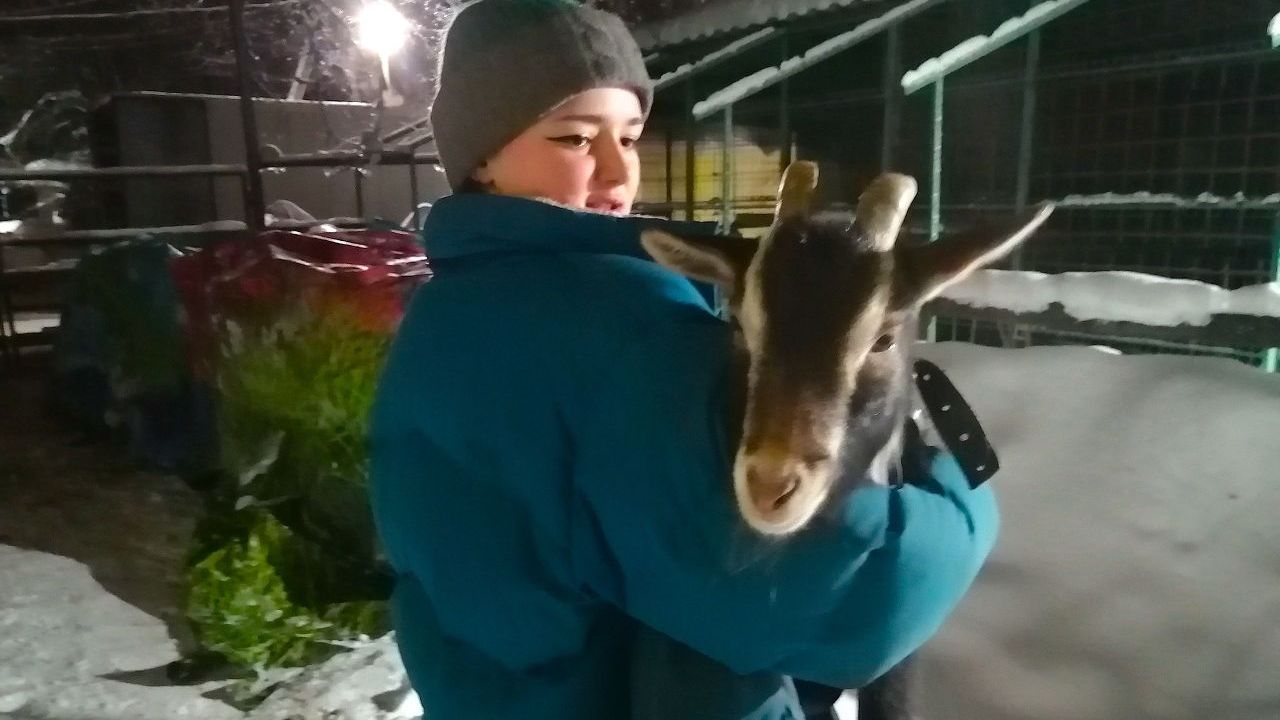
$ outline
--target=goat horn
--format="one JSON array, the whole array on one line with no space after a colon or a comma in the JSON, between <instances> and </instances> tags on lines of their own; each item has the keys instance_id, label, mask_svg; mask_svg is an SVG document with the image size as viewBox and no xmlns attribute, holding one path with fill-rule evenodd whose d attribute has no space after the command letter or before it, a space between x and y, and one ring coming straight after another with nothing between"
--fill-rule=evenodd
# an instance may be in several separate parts
<instances>
[{"instance_id":1,"label":"goat horn","mask_svg":"<svg viewBox=\"0 0 1280 720\"><path fill-rule=\"evenodd\" d=\"M869 185L859 198L856 214L859 224L868 235L874 249L880 251L889 251L893 248L909 207L917 192L917 184L913 177L892 173L887 173L879 176Z\"/></svg>"},{"instance_id":2,"label":"goat horn","mask_svg":"<svg viewBox=\"0 0 1280 720\"><path fill-rule=\"evenodd\" d=\"M780 221L791 217L804 216L809 213L813 192L816 187L818 176L818 167L816 163L805 161L797 161L790 164L785 171L780 185L774 221Z\"/></svg>"}]
</instances>

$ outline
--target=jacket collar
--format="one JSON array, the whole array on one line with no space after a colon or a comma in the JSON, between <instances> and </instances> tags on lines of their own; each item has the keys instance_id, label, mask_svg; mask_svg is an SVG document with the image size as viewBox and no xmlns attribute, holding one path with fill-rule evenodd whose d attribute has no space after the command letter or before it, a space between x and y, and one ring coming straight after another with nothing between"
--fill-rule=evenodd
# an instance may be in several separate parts
<instances>
[{"instance_id":1,"label":"jacket collar","mask_svg":"<svg viewBox=\"0 0 1280 720\"><path fill-rule=\"evenodd\" d=\"M422 232L428 255L435 261L481 254L527 251L565 252L585 252L623 255L648 259L639 242L640 231L647 227L657 227L682 236L704 236L714 234L716 224L707 222L683 222L644 216L616 216L570 208L545 201L506 196L479 194L455 194L440 199L429 211Z\"/></svg>"}]
</instances>

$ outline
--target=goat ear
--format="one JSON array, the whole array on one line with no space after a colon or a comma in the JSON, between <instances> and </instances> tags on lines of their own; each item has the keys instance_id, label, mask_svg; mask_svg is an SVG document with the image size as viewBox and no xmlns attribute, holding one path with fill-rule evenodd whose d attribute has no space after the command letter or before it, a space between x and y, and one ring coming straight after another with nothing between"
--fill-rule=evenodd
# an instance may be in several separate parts
<instances>
[{"instance_id":1,"label":"goat ear","mask_svg":"<svg viewBox=\"0 0 1280 720\"><path fill-rule=\"evenodd\" d=\"M949 286L962 280L974 271L1003 257L1032 235L1050 216L1054 208L1050 202L1041 205L1027 218L1009 228L979 230L952 237L945 237L933 243L897 250L895 262L894 307L904 309L921 305L936 296Z\"/></svg>"},{"instance_id":2,"label":"goat ear","mask_svg":"<svg viewBox=\"0 0 1280 720\"><path fill-rule=\"evenodd\" d=\"M757 247L756 241L747 238L712 236L693 238L678 237L662 230L647 229L641 232L640 242L645 251L661 265L692 278L730 289L736 287L748 267Z\"/></svg>"}]
</instances>

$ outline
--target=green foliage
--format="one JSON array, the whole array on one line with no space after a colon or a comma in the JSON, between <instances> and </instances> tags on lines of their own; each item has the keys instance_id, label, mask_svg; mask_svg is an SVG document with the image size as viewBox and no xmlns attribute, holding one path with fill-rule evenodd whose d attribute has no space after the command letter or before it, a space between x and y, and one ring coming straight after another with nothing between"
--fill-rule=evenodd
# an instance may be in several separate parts
<instances>
[{"instance_id":1,"label":"green foliage","mask_svg":"<svg viewBox=\"0 0 1280 720\"><path fill-rule=\"evenodd\" d=\"M337 314L324 315L303 311L281 319L269 330L255 332L241 328L231 332L238 337L225 351L218 375L220 433L225 470L239 483L238 494L271 504L290 499L309 524L305 532L356 554L368 556L373 552L373 532L365 497L368 478L365 444L368 411L390 339L387 334L365 330Z\"/></svg>"},{"instance_id":2,"label":"green foliage","mask_svg":"<svg viewBox=\"0 0 1280 720\"><path fill-rule=\"evenodd\" d=\"M367 497L368 470L365 448L368 412L390 339L389 331L364 325L347 305L314 297L287 299L258 321L221 319L217 373L219 435L225 479L202 526L189 574L188 614L204 647L219 652L235 663L259 667L293 666L314 661L326 651L326 642L385 631L385 602L391 583L380 562Z\"/></svg>"},{"instance_id":3,"label":"green foliage","mask_svg":"<svg viewBox=\"0 0 1280 720\"><path fill-rule=\"evenodd\" d=\"M384 603L376 602L334 603L315 610L293 601L277 568L311 562L320 551L291 532L268 512L249 508L222 518L220 532L207 527L201 548L194 554L188 577L190 584L186 612L197 628L199 641L206 649L218 652L234 663L255 668L301 666L324 659L333 652L332 642L380 635L388 629Z\"/></svg>"}]
</instances>

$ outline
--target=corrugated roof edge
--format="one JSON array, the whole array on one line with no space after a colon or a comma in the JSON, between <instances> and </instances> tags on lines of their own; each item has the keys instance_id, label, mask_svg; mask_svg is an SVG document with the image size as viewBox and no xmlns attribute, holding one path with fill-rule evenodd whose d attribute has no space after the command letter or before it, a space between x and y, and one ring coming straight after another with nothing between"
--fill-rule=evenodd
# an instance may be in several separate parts
<instances>
[{"instance_id":1,"label":"corrugated roof edge","mask_svg":"<svg viewBox=\"0 0 1280 720\"><path fill-rule=\"evenodd\" d=\"M754 29L778 22L821 12L874 2L894 4L897 0L722 0L680 16L638 26L633 33L640 47L646 52L699 40L706 40L725 33Z\"/></svg>"}]
</instances>

